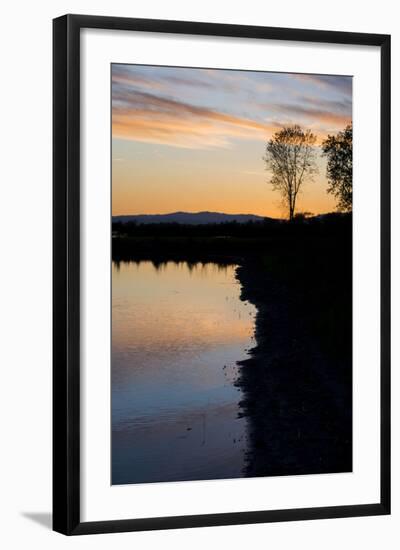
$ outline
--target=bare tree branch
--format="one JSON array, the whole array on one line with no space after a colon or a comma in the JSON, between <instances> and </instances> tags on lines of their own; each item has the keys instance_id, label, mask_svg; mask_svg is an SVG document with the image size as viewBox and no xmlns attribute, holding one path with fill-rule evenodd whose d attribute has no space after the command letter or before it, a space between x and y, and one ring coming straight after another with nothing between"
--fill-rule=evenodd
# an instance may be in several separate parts
<instances>
[{"instance_id":1,"label":"bare tree branch","mask_svg":"<svg viewBox=\"0 0 400 550\"><path fill-rule=\"evenodd\" d=\"M270 183L274 189L280 192L288 211L288 216L291 221L295 214L296 203L297 197L301 187L307 180L311 179L316 170L314 145L315 147L316 137L310 130L304 130L298 125L293 126L287 127L275 133L273 137L267 142L266 149L266 153L263 159L266 165L266 170L271 173Z\"/></svg>"}]
</instances>

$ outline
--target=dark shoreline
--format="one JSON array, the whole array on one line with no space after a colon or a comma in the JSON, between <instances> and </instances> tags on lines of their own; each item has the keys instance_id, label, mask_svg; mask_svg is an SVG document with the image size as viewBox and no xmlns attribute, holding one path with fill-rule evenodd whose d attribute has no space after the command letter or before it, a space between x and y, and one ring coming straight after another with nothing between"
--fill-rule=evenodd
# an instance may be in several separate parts
<instances>
[{"instance_id":1,"label":"dark shoreline","mask_svg":"<svg viewBox=\"0 0 400 550\"><path fill-rule=\"evenodd\" d=\"M243 261L237 269L237 278L242 288L242 299L250 301L258 310L255 322L255 334L256 346L249 351L250 358L237 362L241 367L237 384L245 395L241 404L242 414L248 418L250 449L247 456L246 477L328 473L352 471L352 395L351 362L329 356L321 350L318 340L313 335L307 313L300 309L301 301L283 284L266 275L259 267L257 260Z\"/></svg>"}]
</instances>

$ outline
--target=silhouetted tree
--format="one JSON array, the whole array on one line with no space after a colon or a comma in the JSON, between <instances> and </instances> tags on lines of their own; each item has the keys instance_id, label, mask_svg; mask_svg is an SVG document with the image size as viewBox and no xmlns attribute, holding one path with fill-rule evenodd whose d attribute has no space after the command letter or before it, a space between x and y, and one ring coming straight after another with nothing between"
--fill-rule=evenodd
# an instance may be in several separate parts
<instances>
[{"instance_id":1,"label":"silhouetted tree","mask_svg":"<svg viewBox=\"0 0 400 550\"><path fill-rule=\"evenodd\" d=\"M307 179L311 179L312 175L316 170L315 159L315 151L314 147L316 140L315 135L309 130L303 130L299 125L293 125L276 132L266 145L266 153L263 159L266 164L266 169L272 173L270 181L274 189L279 191L282 195L283 201L288 210L288 216L291 221L294 217L297 197L301 187Z\"/></svg>"},{"instance_id":2,"label":"silhouetted tree","mask_svg":"<svg viewBox=\"0 0 400 550\"><path fill-rule=\"evenodd\" d=\"M352 208L352 125L348 125L344 130L333 136L328 135L328 137L322 144L323 155L327 156L327 176L329 183L328 192L334 195L337 201L337 208L341 211L350 211Z\"/></svg>"}]
</instances>

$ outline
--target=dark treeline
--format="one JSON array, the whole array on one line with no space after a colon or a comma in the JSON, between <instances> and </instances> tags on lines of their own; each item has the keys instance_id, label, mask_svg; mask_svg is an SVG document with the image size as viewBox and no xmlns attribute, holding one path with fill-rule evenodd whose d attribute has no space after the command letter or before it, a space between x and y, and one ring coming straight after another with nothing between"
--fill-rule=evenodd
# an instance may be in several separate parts
<instances>
[{"instance_id":1,"label":"dark treeline","mask_svg":"<svg viewBox=\"0 0 400 550\"><path fill-rule=\"evenodd\" d=\"M282 221L252 222L243 224L233 223L199 225L165 224L157 224L113 223L113 234L112 254L115 261L132 260L148 260L163 261L167 260L184 261L237 261L242 258L275 254L289 258L300 249L304 250L304 261L312 249L317 248L314 253L324 258L330 254L329 248L338 246L340 250L351 245L351 214L330 214L324 216L305 219L299 218L291 222Z\"/></svg>"},{"instance_id":2,"label":"dark treeline","mask_svg":"<svg viewBox=\"0 0 400 550\"><path fill-rule=\"evenodd\" d=\"M231 222L202 224L160 223L137 224L136 222L113 222L112 229L114 234L129 236L147 236L174 237L192 237L229 236L252 237L268 233L281 223L280 221L270 220L265 220L265 222L255 222L251 221L246 223Z\"/></svg>"},{"instance_id":3,"label":"dark treeline","mask_svg":"<svg viewBox=\"0 0 400 550\"><path fill-rule=\"evenodd\" d=\"M162 223L140 224L133 222L112 222L113 236L134 237L231 237L249 238L296 233L309 230L308 228L318 227L324 230L328 229L341 223L340 220L345 216L335 213L312 217L305 217L299 213L289 224L286 220L275 220L267 217L263 222L258 222L250 221L245 223L233 222L201 224Z\"/></svg>"},{"instance_id":4,"label":"dark treeline","mask_svg":"<svg viewBox=\"0 0 400 550\"><path fill-rule=\"evenodd\" d=\"M150 237L156 236L163 237L216 237L220 236L243 237L251 237L266 236L305 231L318 227L324 230L335 229L350 216L333 212L333 213L310 217L298 213L292 221L269 218L265 218L263 222L249 221L245 223L233 222L199 224L167 223L152 223L140 224L134 221L130 222L112 222L112 231L115 236Z\"/></svg>"}]
</instances>

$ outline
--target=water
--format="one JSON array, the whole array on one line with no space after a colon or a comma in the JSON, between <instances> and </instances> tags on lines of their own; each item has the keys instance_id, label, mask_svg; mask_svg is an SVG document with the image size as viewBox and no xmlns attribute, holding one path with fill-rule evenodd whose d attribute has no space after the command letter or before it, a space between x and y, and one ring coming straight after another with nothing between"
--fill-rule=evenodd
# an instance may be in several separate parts
<instances>
[{"instance_id":1,"label":"water","mask_svg":"<svg viewBox=\"0 0 400 550\"><path fill-rule=\"evenodd\" d=\"M234 385L238 375L237 361L247 357L246 351L253 343L255 307L240 300L240 286L235 277L236 265L222 266L213 263L189 265L185 262L163 264L157 268L150 262L131 263L113 264L112 287L112 484L212 479L242 477L247 443L245 418L238 418L241 390Z\"/></svg>"}]
</instances>

